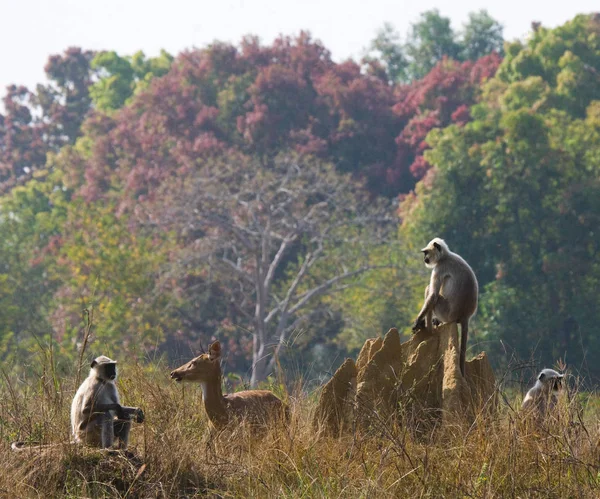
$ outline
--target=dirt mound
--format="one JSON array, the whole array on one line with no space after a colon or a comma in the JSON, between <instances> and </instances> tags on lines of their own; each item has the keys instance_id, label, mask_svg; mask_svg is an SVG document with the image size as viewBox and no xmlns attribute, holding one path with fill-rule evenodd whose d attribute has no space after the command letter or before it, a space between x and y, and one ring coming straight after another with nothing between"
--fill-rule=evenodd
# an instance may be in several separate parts
<instances>
[{"instance_id":1,"label":"dirt mound","mask_svg":"<svg viewBox=\"0 0 600 499\"><path fill-rule=\"evenodd\" d=\"M321 392L319 402L313 420L313 425L314 429L324 435L338 437L351 430L354 418L354 403L356 387L357 369L353 360L348 358L336 372L329 382L324 386Z\"/></svg>"},{"instance_id":2,"label":"dirt mound","mask_svg":"<svg viewBox=\"0 0 600 499\"><path fill-rule=\"evenodd\" d=\"M349 358L323 389L315 418L319 417L321 431L334 435L339 435L353 426L347 422L353 418L349 412L354 411L355 424L363 431L387 422L389 418L401 416L418 430L426 430L434 426L451 422L471 424L482 409L488 412L496 409L495 378L485 352L466 362L464 378L460 371L458 329L455 324L446 324L434 329L431 333L420 331L405 343L401 343L398 331L393 327L384 338L366 340L355 365ZM352 375L356 380L356 395L350 388Z\"/></svg>"}]
</instances>

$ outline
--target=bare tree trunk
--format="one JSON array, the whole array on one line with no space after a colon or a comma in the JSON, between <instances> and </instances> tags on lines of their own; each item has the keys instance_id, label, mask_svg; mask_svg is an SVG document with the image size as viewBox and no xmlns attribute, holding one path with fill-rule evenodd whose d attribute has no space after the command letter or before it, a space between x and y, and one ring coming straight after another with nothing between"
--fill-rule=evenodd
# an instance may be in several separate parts
<instances>
[{"instance_id":1,"label":"bare tree trunk","mask_svg":"<svg viewBox=\"0 0 600 499\"><path fill-rule=\"evenodd\" d=\"M264 319L262 294L259 291L255 312L255 316L254 320L255 324L255 330L253 340L253 359L251 381L251 387L255 387L260 382L266 380L267 374L267 354L266 349L267 335L267 328Z\"/></svg>"},{"instance_id":2,"label":"bare tree trunk","mask_svg":"<svg viewBox=\"0 0 600 499\"><path fill-rule=\"evenodd\" d=\"M264 346L260 346L257 352L253 357L253 364L251 380L251 387L254 388L261 382L266 380L268 374L267 369L268 361L268 357L265 351Z\"/></svg>"},{"instance_id":3,"label":"bare tree trunk","mask_svg":"<svg viewBox=\"0 0 600 499\"><path fill-rule=\"evenodd\" d=\"M229 290L231 302L237 306L253 329L253 341L251 386L255 387L272 371L290 332L314 302L323 295L345 289L360 274L378 267L370 262L370 249L385 242L395 220L388 202L374 202L348 177L336 175L333 166L325 164L299 163L292 155L279 158L266 170L260 163L240 160L237 156L229 161L207 163L181 198L168 221L172 226L172 219L181 224L182 234L191 226L205 230L206 234L200 241L200 259L223 278L224 288ZM333 264L329 275L310 275L316 265L328 261ZM336 263L334 253L328 250L349 245L349 258ZM292 256L288 253L297 241L302 241ZM195 262L195 255L187 263L186 269ZM280 272L285 261L285 272Z\"/></svg>"}]
</instances>

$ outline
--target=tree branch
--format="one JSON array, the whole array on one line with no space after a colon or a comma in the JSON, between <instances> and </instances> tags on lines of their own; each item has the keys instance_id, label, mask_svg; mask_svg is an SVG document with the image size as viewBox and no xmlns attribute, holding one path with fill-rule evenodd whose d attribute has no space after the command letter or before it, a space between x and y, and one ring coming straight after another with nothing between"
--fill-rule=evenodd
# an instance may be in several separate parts
<instances>
[{"instance_id":1,"label":"tree branch","mask_svg":"<svg viewBox=\"0 0 600 499\"><path fill-rule=\"evenodd\" d=\"M313 298L322 294L339 281L358 275L367 271L379 268L386 268L386 266L367 265L353 271L344 272L344 273L336 276L326 281L320 285L306 292L298 298L298 302L288 310L291 315L303 307L309 301Z\"/></svg>"}]
</instances>

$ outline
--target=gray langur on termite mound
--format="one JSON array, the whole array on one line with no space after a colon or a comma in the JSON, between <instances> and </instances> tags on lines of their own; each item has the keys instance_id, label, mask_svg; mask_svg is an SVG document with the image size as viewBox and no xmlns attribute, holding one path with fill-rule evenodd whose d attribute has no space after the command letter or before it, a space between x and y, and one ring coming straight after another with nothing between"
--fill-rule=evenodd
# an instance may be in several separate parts
<instances>
[{"instance_id":1,"label":"gray langur on termite mound","mask_svg":"<svg viewBox=\"0 0 600 499\"><path fill-rule=\"evenodd\" d=\"M474 272L467 262L459 255L450 251L445 241L439 238L434 238L422 249L425 265L432 270L430 282L425 291L425 302L413 326L413 331L424 328L432 329L434 315L441 323L459 323L461 327L460 362L461 374L465 374L465 361L468 336L469 320L476 312L478 300L478 283Z\"/></svg>"}]
</instances>

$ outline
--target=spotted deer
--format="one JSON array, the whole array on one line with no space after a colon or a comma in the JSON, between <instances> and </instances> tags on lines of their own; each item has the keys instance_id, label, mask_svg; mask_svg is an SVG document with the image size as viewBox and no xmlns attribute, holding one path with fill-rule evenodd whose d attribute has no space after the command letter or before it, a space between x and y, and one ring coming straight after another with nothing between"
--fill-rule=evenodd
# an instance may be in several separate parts
<instances>
[{"instance_id":1,"label":"spotted deer","mask_svg":"<svg viewBox=\"0 0 600 499\"><path fill-rule=\"evenodd\" d=\"M221 354L221 343L217 341L210 345L209 351L193 359L170 373L170 377L178 382L184 381L201 383L205 409L210 422L218 429L223 428L234 421L246 422L254 426L271 426L278 423L289 421L289 409L278 397L268 390L251 390L223 395L221 383L222 377L222 372L220 364Z\"/></svg>"}]
</instances>

